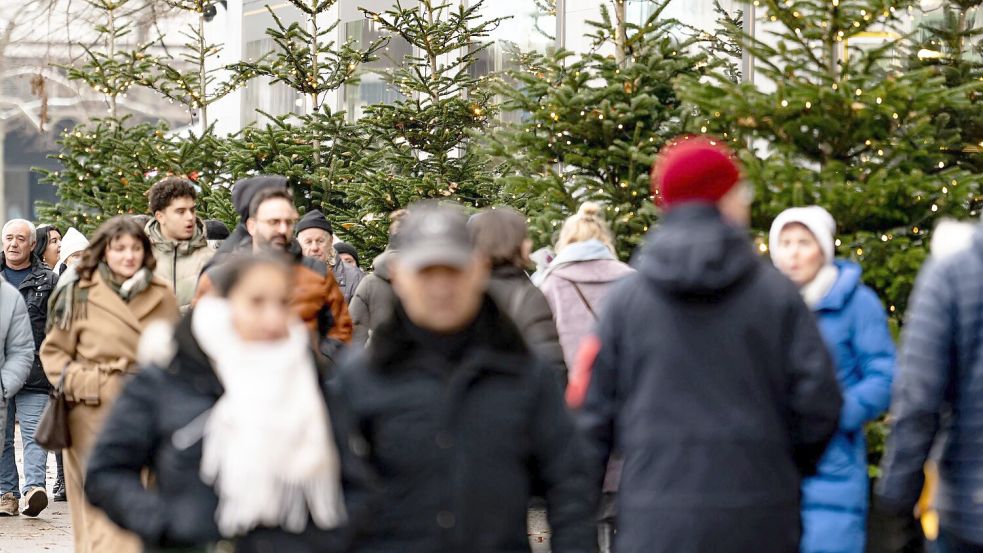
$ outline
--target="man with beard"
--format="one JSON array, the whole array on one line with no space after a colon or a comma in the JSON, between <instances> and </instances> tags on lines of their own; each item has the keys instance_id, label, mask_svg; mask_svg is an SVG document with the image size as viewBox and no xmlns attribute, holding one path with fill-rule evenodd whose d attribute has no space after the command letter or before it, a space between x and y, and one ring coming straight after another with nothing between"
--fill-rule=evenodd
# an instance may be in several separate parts
<instances>
[{"instance_id":1,"label":"man with beard","mask_svg":"<svg viewBox=\"0 0 983 553\"><path fill-rule=\"evenodd\" d=\"M302 256L299 244L292 238L299 217L289 192L279 188L268 188L255 194L250 204L249 214L245 227L252 239L252 251L257 252L282 252L290 256L294 265L294 292L291 302L292 309L306 324L322 338L322 352L327 344L350 343L352 334L352 322L342 293L326 264L322 261ZM199 281L196 298L211 293L213 278L223 268L220 263L204 271Z\"/></svg>"}]
</instances>

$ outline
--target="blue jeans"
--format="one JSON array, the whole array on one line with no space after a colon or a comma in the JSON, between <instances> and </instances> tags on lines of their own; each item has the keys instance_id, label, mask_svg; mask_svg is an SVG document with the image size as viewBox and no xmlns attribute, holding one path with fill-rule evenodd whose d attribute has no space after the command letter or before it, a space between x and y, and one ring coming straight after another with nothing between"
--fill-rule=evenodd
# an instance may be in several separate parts
<instances>
[{"instance_id":1,"label":"blue jeans","mask_svg":"<svg viewBox=\"0 0 983 553\"><path fill-rule=\"evenodd\" d=\"M25 493L30 489L37 487L45 488L46 482L46 465L48 452L34 442L34 436L39 420L48 401L48 394L21 390L8 404L5 436L2 457L0 457L0 493L12 493L19 498L21 494L14 450L14 429L15 419L20 423L24 455Z\"/></svg>"},{"instance_id":2,"label":"blue jeans","mask_svg":"<svg viewBox=\"0 0 983 553\"><path fill-rule=\"evenodd\" d=\"M975 544L965 541L941 528L935 546L937 553L983 553L983 544Z\"/></svg>"}]
</instances>

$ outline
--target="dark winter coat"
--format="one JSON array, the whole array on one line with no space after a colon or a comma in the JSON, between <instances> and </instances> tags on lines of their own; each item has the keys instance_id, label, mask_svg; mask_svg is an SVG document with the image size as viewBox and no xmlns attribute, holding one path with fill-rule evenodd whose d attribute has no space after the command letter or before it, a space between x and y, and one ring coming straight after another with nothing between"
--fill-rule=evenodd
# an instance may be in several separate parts
<instances>
[{"instance_id":1,"label":"dark winter coat","mask_svg":"<svg viewBox=\"0 0 983 553\"><path fill-rule=\"evenodd\" d=\"M615 546L618 553L797 553L799 545L799 492L802 475L811 474L835 430L842 400L829 356L813 316L791 282L755 256L744 232L725 223L713 206L679 206L665 216L634 264L639 272L621 281L609 296L594 344L596 357L579 420L587 435L595 491L600 490L606 462L613 448L621 452L624 463L618 502L618 532Z\"/></svg>"},{"instance_id":2,"label":"dark winter coat","mask_svg":"<svg viewBox=\"0 0 983 553\"><path fill-rule=\"evenodd\" d=\"M377 256L373 263L374 272L365 276L357 288L349 304L349 310L354 324L352 343L361 346L365 346L376 328L391 317L396 300L391 284L387 262L392 253L387 251Z\"/></svg>"},{"instance_id":3,"label":"dark winter coat","mask_svg":"<svg viewBox=\"0 0 983 553\"><path fill-rule=\"evenodd\" d=\"M814 308L822 335L834 357L837 375L844 398L838 429L821 460L816 474L803 482L803 553L860 553L864 552L869 493L867 450L864 429L865 424L880 417L888 407L895 362L895 346L889 331L886 314L880 301L874 292L862 284L860 266L846 261L837 261L838 276L832 287Z\"/></svg>"},{"instance_id":4,"label":"dark winter coat","mask_svg":"<svg viewBox=\"0 0 983 553\"><path fill-rule=\"evenodd\" d=\"M48 312L48 300L57 283L58 277L36 256L32 256L31 272L20 285L17 289L25 300L30 318L34 341L35 351L33 366L22 390L38 393L48 393L52 387L45 375L38 352L45 338ZM4 255L0 252L0 271L6 270Z\"/></svg>"},{"instance_id":5,"label":"dark winter coat","mask_svg":"<svg viewBox=\"0 0 983 553\"><path fill-rule=\"evenodd\" d=\"M882 506L909 518L922 490L924 479L923 466L938 438L939 484L935 502L942 528L967 541L983 546L983 347L983 323L983 230L977 230L971 248L942 259L929 261L918 278L908 310L891 409L892 428L882 465L883 474L878 485L878 495Z\"/></svg>"},{"instance_id":6,"label":"dark winter coat","mask_svg":"<svg viewBox=\"0 0 983 553\"><path fill-rule=\"evenodd\" d=\"M538 491L546 498L554 553L592 552L597 542L580 444L552 373L532 356L513 323L501 313L493 301L487 298L477 319L468 330L453 338L437 337L412 325L399 306L391 319L378 328L368 348L340 370L341 390L353 406L354 418L367 441L370 462L381 477L383 510L374 514L372 531L355 544L354 551L362 553L517 553L529 551L526 517L530 498Z\"/></svg>"},{"instance_id":7,"label":"dark winter coat","mask_svg":"<svg viewBox=\"0 0 983 553\"><path fill-rule=\"evenodd\" d=\"M552 311L543 294L530 280L526 273L511 264L493 268L487 291L498 305L516 324L522 337L537 356L553 370L561 384L565 385L567 378L567 368Z\"/></svg>"},{"instance_id":8,"label":"dark winter coat","mask_svg":"<svg viewBox=\"0 0 983 553\"><path fill-rule=\"evenodd\" d=\"M171 361L143 368L125 388L107 421L89 460L85 488L89 502L102 510L118 525L139 535L148 551L166 551L170 548L197 547L220 541L221 537L215 520L218 499L212 488L199 478L202 446L200 436L187 446L179 445L178 433L186 434L200 422L198 417L213 407L223 393L223 388L208 359L192 335L189 315L180 322L174 334L176 352ZM342 486L350 521L363 521L370 480L367 465L351 450L350 420L337 396L326 389L326 398L336 445L340 453ZM344 551L350 535L350 529L323 531L310 524L302 534L292 534L276 529L258 529L238 541L235 552L291 553ZM155 478L154 488L148 491L141 482L141 473L148 467Z\"/></svg>"}]
</instances>

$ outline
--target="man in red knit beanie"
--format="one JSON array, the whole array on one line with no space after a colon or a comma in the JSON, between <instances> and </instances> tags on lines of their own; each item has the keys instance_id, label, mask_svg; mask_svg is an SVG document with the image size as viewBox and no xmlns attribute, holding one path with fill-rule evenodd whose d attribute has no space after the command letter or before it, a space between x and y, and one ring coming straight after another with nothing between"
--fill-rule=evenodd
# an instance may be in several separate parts
<instances>
[{"instance_id":1,"label":"man in red knit beanie","mask_svg":"<svg viewBox=\"0 0 983 553\"><path fill-rule=\"evenodd\" d=\"M751 198L740 184L740 167L723 143L705 136L679 139L663 151L652 168L653 191L665 213L634 262L638 272L622 281L609 295L595 337L587 339L575 374L587 374L587 384L567 395L587 439L586 455L598 498L608 459L616 443L624 461L620 483L615 550L621 553L798 553L800 536L799 493L801 478L813 472L837 426L842 399L832 364L813 317L793 283L755 255L746 230Z\"/></svg>"},{"instance_id":2,"label":"man in red knit beanie","mask_svg":"<svg viewBox=\"0 0 983 553\"><path fill-rule=\"evenodd\" d=\"M698 203L715 204L727 220L746 227L750 220L750 207L752 196L750 188L740 182L740 168L732 152L723 142L703 136L680 138L663 149L653 166L651 173L652 193L666 212L686 203Z\"/></svg>"}]
</instances>

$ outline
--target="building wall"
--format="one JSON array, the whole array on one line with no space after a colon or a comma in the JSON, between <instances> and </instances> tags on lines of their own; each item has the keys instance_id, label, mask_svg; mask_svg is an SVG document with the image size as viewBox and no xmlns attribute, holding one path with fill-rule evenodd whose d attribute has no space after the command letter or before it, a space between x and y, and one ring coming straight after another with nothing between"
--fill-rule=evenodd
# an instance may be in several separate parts
<instances>
[{"instance_id":1,"label":"building wall","mask_svg":"<svg viewBox=\"0 0 983 553\"><path fill-rule=\"evenodd\" d=\"M544 50L557 44L575 51L588 51L592 45L586 36L591 30L588 21L600 19L600 0L556 0L557 15L553 17L536 12L534 3L529 0L487 0L484 9L487 17L513 16L490 36L496 42L483 55L478 71L495 71L507 68L509 47ZM270 6L285 23L304 20L301 13L289 3L272 0L244 0L229 2L229 10L221 11L205 32L214 40L223 36L227 39L222 63L257 57L269 51L272 46L264 31L274 23L266 7ZM267 79L255 79L217 105L212 110L221 132L231 133L250 123L264 124L264 116L255 114L257 108L273 114L301 113L307 108L305 99L297 97L283 85L270 85ZM325 26L339 21L336 40L340 43L351 37L369 40L376 35L371 23L365 19L359 8L382 12L394 5L394 0L341 0L319 25ZM360 85L349 87L329 96L327 102L333 109L346 111L355 119L362 105L393 96L394 92L385 90L377 76L365 74ZM717 17L713 10L713 0L674 0L665 12L665 17L676 17L688 25L709 30L713 29ZM371 68L377 70L389 68L406 52L406 46L395 40ZM628 17L638 22L648 15L649 1L628 0ZM723 7L731 9L738 0L722 0ZM413 0L402 0L403 7L410 6Z\"/></svg>"}]
</instances>

